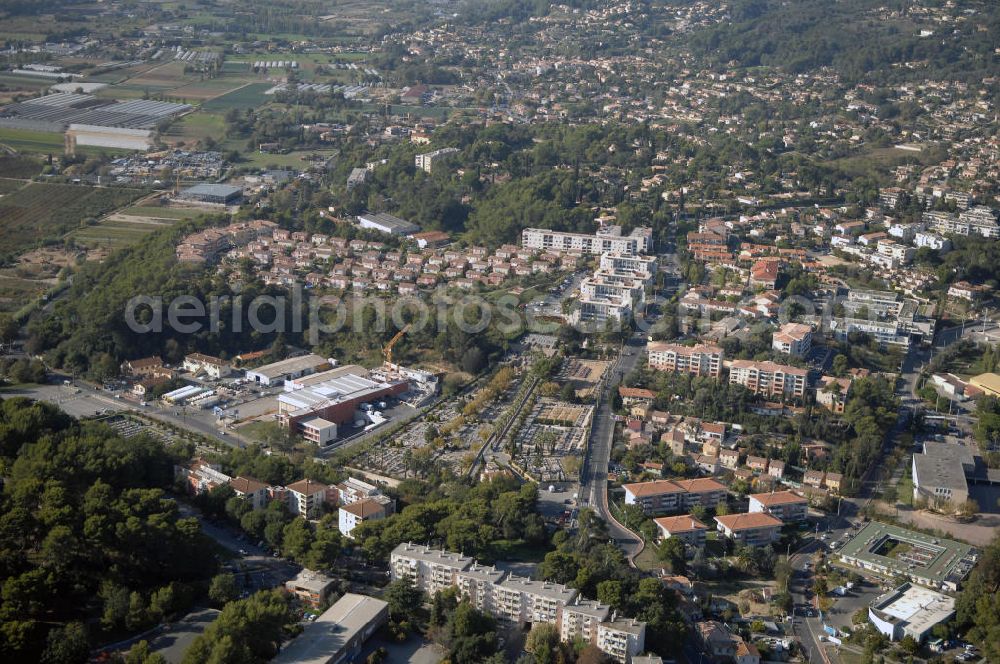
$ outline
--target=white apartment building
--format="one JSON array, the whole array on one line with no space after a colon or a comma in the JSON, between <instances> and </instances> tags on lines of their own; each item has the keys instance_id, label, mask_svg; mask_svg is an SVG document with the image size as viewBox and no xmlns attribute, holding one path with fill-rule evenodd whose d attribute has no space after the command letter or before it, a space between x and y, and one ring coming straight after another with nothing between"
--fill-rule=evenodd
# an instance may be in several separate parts
<instances>
[{"instance_id":1,"label":"white apartment building","mask_svg":"<svg viewBox=\"0 0 1000 664\"><path fill-rule=\"evenodd\" d=\"M807 516L808 504L807 499L789 491L778 491L770 493L753 494L749 496L749 513L765 513L780 519L785 522L796 522L804 520Z\"/></svg>"},{"instance_id":2,"label":"white apartment building","mask_svg":"<svg viewBox=\"0 0 1000 664\"><path fill-rule=\"evenodd\" d=\"M606 253L601 255L598 271L628 275L641 280L646 283L652 280L656 273L657 262L655 257L640 256L611 253Z\"/></svg>"},{"instance_id":3,"label":"white apartment building","mask_svg":"<svg viewBox=\"0 0 1000 664\"><path fill-rule=\"evenodd\" d=\"M599 624L597 630L597 647L619 662L628 662L644 650L645 623L640 622L633 619L614 619Z\"/></svg>"},{"instance_id":4,"label":"white apartment building","mask_svg":"<svg viewBox=\"0 0 1000 664\"><path fill-rule=\"evenodd\" d=\"M743 514L734 514L715 517L719 532L736 543L751 546L763 546L778 540L783 523L780 519L765 513L745 513Z\"/></svg>"},{"instance_id":5,"label":"white apartment building","mask_svg":"<svg viewBox=\"0 0 1000 664\"><path fill-rule=\"evenodd\" d=\"M742 385L753 393L768 396L789 396L803 398L805 394L807 375L807 370L768 361L758 362L747 360L734 360L730 368L730 383Z\"/></svg>"},{"instance_id":6,"label":"white apartment building","mask_svg":"<svg viewBox=\"0 0 1000 664\"><path fill-rule=\"evenodd\" d=\"M637 228L624 237L620 226L608 226L594 234L587 234L557 231L535 228L527 228L522 231L522 244L524 248L596 255L606 253L633 255L647 252L650 248L651 228Z\"/></svg>"},{"instance_id":7,"label":"white apartment building","mask_svg":"<svg viewBox=\"0 0 1000 664\"><path fill-rule=\"evenodd\" d=\"M905 265L911 262L915 253L915 248L895 242L886 240L883 240L878 243L877 249L877 253L890 259L898 265Z\"/></svg>"},{"instance_id":8,"label":"white apartment building","mask_svg":"<svg viewBox=\"0 0 1000 664\"><path fill-rule=\"evenodd\" d=\"M309 519L316 518L321 514L323 507L327 501L329 489L327 485L308 479L303 479L287 486L288 505L291 512L296 515Z\"/></svg>"},{"instance_id":9,"label":"white apartment building","mask_svg":"<svg viewBox=\"0 0 1000 664\"><path fill-rule=\"evenodd\" d=\"M423 545L406 543L398 546L393 550L390 560L390 573L392 580L409 579L416 587L430 596L457 584L457 574L471 567L474 561L471 557L442 550L436 550Z\"/></svg>"},{"instance_id":10,"label":"white apartment building","mask_svg":"<svg viewBox=\"0 0 1000 664\"><path fill-rule=\"evenodd\" d=\"M647 345L648 366L655 370L690 374L698 376L708 376L717 378L721 375L724 353L721 347L704 344L689 346L664 342L652 342Z\"/></svg>"},{"instance_id":11,"label":"white apartment building","mask_svg":"<svg viewBox=\"0 0 1000 664\"><path fill-rule=\"evenodd\" d=\"M500 612L502 617L515 622L524 623L533 623L544 622L560 624L562 608L577 596L577 590L558 584L510 575L496 586L500 589Z\"/></svg>"},{"instance_id":12,"label":"white apartment building","mask_svg":"<svg viewBox=\"0 0 1000 664\"><path fill-rule=\"evenodd\" d=\"M947 212L933 211L924 212L922 219L927 222L930 228L938 233L964 235L962 236L977 235L988 238L1000 237L1000 229L998 225L995 212L991 208L984 206L975 206L956 215Z\"/></svg>"},{"instance_id":13,"label":"white apartment building","mask_svg":"<svg viewBox=\"0 0 1000 664\"><path fill-rule=\"evenodd\" d=\"M772 337L772 349L797 357L805 357L811 349L812 337L812 327L806 324L796 323L786 323Z\"/></svg>"},{"instance_id":14,"label":"white apartment building","mask_svg":"<svg viewBox=\"0 0 1000 664\"><path fill-rule=\"evenodd\" d=\"M397 546L390 556L390 573L393 580L408 579L420 590L431 595L453 586L477 608L499 619L520 624L545 622L556 625L563 641L571 641L578 636L595 645L617 661L624 664L644 649L645 624L634 620L608 619L610 607L579 596L576 590L560 584L509 575L493 567L481 566L469 557L406 542Z\"/></svg>"},{"instance_id":15,"label":"white apartment building","mask_svg":"<svg viewBox=\"0 0 1000 664\"><path fill-rule=\"evenodd\" d=\"M599 602L577 596L574 601L563 607L560 628L560 632L565 640L570 641L578 637L587 642L592 643L596 641L598 625L607 620L611 612L610 607Z\"/></svg>"},{"instance_id":16,"label":"white apartment building","mask_svg":"<svg viewBox=\"0 0 1000 664\"><path fill-rule=\"evenodd\" d=\"M917 232L914 236L913 240L914 244L917 248L927 247L937 251L947 251L951 249L951 241L935 233L927 232Z\"/></svg>"},{"instance_id":17,"label":"white apartment building","mask_svg":"<svg viewBox=\"0 0 1000 664\"><path fill-rule=\"evenodd\" d=\"M446 147L426 153L415 155L415 167L431 174L435 164L450 156L459 152L458 148L450 147Z\"/></svg>"},{"instance_id":18,"label":"white apartment building","mask_svg":"<svg viewBox=\"0 0 1000 664\"><path fill-rule=\"evenodd\" d=\"M497 615L499 595L495 591L498 585L505 575L503 571L473 562L471 566L467 569L456 573L456 579L459 592L461 596L467 598L475 608L491 615Z\"/></svg>"}]
</instances>

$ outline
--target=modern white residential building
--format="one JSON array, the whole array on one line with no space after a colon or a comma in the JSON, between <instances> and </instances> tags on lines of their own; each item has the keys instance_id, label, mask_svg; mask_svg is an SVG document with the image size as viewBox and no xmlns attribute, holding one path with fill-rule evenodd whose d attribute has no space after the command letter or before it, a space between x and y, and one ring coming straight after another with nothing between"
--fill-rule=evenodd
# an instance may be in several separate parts
<instances>
[{"instance_id":1,"label":"modern white residential building","mask_svg":"<svg viewBox=\"0 0 1000 664\"><path fill-rule=\"evenodd\" d=\"M768 396L783 396L803 398L805 394L808 370L767 361L759 362L748 360L734 360L730 368L730 383L744 386L753 393Z\"/></svg>"},{"instance_id":2,"label":"modern white residential building","mask_svg":"<svg viewBox=\"0 0 1000 664\"><path fill-rule=\"evenodd\" d=\"M690 515L679 515L681 516L662 517L653 519L658 531L657 538L661 540L672 538L679 538L692 553L696 550L704 546L708 527L696 518Z\"/></svg>"},{"instance_id":3,"label":"modern white residential building","mask_svg":"<svg viewBox=\"0 0 1000 664\"><path fill-rule=\"evenodd\" d=\"M597 626L608 619L611 613L611 608L599 602L577 596L572 602L563 607L560 628L560 632L564 640L571 641L578 637L587 642L595 642L597 637Z\"/></svg>"},{"instance_id":4,"label":"modern white residential building","mask_svg":"<svg viewBox=\"0 0 1000 664\"><path fill-rule=\"evenodd\" d=\"M766 513L746 513L742 514L734 514L715 517L719 531L726 537L738 544L753 546L762 546L777 541L780 537L780 529L785 524L779 519Z\"/></svg>"},{"instance_id":5,"label":"modern white residential building","mask_svg":"<svg viewBox=\"0 0 1000 664\"><path fill-rule=\"evenodd\" d=\"M637 621L617 619L607 606L579 596L576 590L560 584L521 577L478 564L470 558L459 554L431 549L425 546L406 543L396 547L391 554L390 567L392 580L409 579L418 589L431 595L453 586L477 608L499 619L520 625L542 623L555 624L563 641L571 641L578 637L595 645L617 661L624 664L644 649L645 624Z\"/></svg>"},{"instance_id":6,"label":"modern white residential building","mask_svg":"<svg viewBox=\"0 0 1000 664\"><path fill-rule=\"evenodd\" d=\"M619 662L629 662L633 656L637 655L643 651L645 640L645 623L631 619L622 618L599 623L597 629L597 647Z\"/></svg>"},{"instance_id":7,"label":"modern white residential building","mask_svg":"<svg viewBox=\"0 0 1000 664\"><path fill-rule=\"evenodd\" d=\"M574 233L535 228L527 228L522 231L522 246L530 249L560 251L597 255L607 253L630 255L645 253L650 249L652 229L644 227L636 228L628 236L622 235L621 226L607 226L593 234Z\"/></svg>"},{"instance_id":8,"label":"modern white residential building","mask_svg":"<svg viewBox=\"0 0 1000 664\"><path fill-rule=\"evenodd\" d=\"M458 148L450 147L446 147L425 153L415 155L415 166L420 169L428 173L432 173L434 165L442 161L448 157L459 152Z\"/></svg>"},{"instance_id":9,"label":"modern white residential building","mask_svg":"<svg viewBox=\"0 0 1000 664\"><path fill-rule=\"evenodd\" d=\"M769 514L785 522L797 522L806 519L808 510L808 502L806 498L789 491L780 491L770 493L750 494L748 513L762 513Z\"/></svg>"},{"instance_id":10,"label":"modern white residential building","mask_svg":"<svg viewBox=\"0 0 1000 664\"><path fill-rule=\"evenodd\" d=\"M406 543L396 547L391 555L390 566L391 579L395 580L404 578L408 579L419 589L431 595L445 589L456 585L457 574L469 568L475 561L470 557L442 550L437 550L423 545Z\"/></svg>"},{"instance_id":11,"label":"modern white residential building","mask_svg":"<svg viewBox=\"0 0 1000 664\"><path fill-rule=\"evenodd\" d=\"M723 365L724 353L721 347L705 344L700 344L689 346L664 342L650 342L647 346L648 365L652 369L677 373L683 373L699 376L720 377Z\"/></svg>"}]
</instances>

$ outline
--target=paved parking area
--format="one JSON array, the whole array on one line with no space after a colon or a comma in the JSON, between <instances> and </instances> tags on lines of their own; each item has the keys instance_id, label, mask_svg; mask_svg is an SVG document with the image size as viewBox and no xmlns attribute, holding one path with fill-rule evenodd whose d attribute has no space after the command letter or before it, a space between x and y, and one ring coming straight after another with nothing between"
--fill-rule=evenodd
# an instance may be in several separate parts
<instances>
[{"instance_id":1,"label":"paved parking area","mask_svg":"<svg viewBox=\"0 0 1000 664\"><path fill-rule=\"evenodd\" d=\"M15 388L0 390L0 396L7 398L18 396L47 401L57 405L63 410L74 417L89 417L106 411L123 409L126 405L109 394L108 396L83 390L77 387L51 384L20 388Z\"/></svg>"},{"instance_id":2,"label":"paved parking area","mask_svg":"<svg viewBox=\"0 0 1000 664\"><path fill-rule=\"evenodd\" d=\"M179 621L171 625L169 630L162 633L150 642L150 649L160 654L171 664L180 664L186 651L197 637L214 621L220 612L215 609L206 608L193 611Z\"/></svg>"}]
</instances>

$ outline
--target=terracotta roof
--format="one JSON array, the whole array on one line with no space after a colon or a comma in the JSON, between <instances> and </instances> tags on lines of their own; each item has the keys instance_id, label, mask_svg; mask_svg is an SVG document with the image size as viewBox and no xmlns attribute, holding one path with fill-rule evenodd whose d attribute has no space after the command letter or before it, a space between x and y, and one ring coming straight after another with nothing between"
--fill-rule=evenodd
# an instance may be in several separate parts
<instances>
[{"instance_id":1,"label":"terracotta roof","mask_svg":"<svg viewBox=\"0 0 1000 664\"><path fill-rule=\"evenodd\" d=\"M655 399L655 393L648 389L627 387L619 387L619 393L622 398L634 398Z\"/></svg>"},{"instance_id":2,"label":"terracotta roof","mask_svg":"<svg viewBox=\"0 0 1000 664\"><path fill-rule=\"evenodd\" d=\"M695 478L697 479L683 480L676 481L676 484L685 490L691 493L702 493L714 491L726 491L726 486L715 480L710 478Z\"/></svg>"},{"instance_id":3,"label":"terracotta roof","mask_svg":"<svg viewBox=\"0 0 1000 664\"><path fill-rule=\"evenodd\" d=\"M328 490L327 489L327 485L308 479L302 479L286 487L288 490L305 495L311 495Z\"/></svg>"},{"instance_id":4,"label":"terracotta roof","mask_svg":"<svg viewBox=\"0 0 1000 664\"><path fill-rule=\"evenodd\" d=\"M663 517L654 519L654 522L661 528L667 532L672 534L697 531L709 529L706 525L691 515L681 515L679 516Z\"/></svg>"},{"instance_id":5,"label":"terracotta roof","mask_svg":"<svg viewBox=\"0 0 1000 664\"><path fill-rule=\"evenodd\" d=\"M379 514L384 514L384 507L376 501L371 499L366 499L358 502L342 506L340 508L362 519Z\"/></svg>"},{"instance_id":6,"label":"terracotta roof","mask_svg":"<svg viewBox=\"0 0 1000 664\"><path fill-rule=\"evenodd\" d=\"M771 527L780 527L784 525L781 520L769 514L763 513L744 513L718 516L714 519L728 530L733 531Z\"/></svg>"},{"instance_id":7,"label":"terracotta roof","mask_svg":"<svg viewBox=\"0 0 1000 664\"><path fill-rule=\"evenodd\" d=\"M151 357L141 358L127 361L128 365L133 369L143 368L151 366L154 367L160 367L164 364L162 359L158 357L153 356Z\"/></svg>"},{"instance_id":8,"label":"terracotta roof","mask_svg":"<svg viewBox=\"0 0 1000 664\"><path fill-rule=\"evenodd\" d=\"M805 498L789 491L782 491L778 492L753 494L748 497L755 499L763 505L767 506L782 505L786 504L803 503L807 502Z\"/></svg>"},{"instance_id":9,"label":"terracotta roof","mask_svg":"<svg viewBox=\"0 0 1000 664\"><path fill-rule=\"evenodd\" d=\"M623 488L637 497L641 497L671 493L681 493L687 490L671 480L655 480L650 482L632 483L623 485Z\"/></svg>"},{"instance_id":10,"label":"terracotta roof","mask_svg":"<svg viewBox=\"0 0 1000 664\"><path fill-rule=\"evenodd\" d=\"M267 488L268 485L255 479L241 476L231 479L229 483L234 490L241 493L250 494Z\"/></svg>"}]
</instances>

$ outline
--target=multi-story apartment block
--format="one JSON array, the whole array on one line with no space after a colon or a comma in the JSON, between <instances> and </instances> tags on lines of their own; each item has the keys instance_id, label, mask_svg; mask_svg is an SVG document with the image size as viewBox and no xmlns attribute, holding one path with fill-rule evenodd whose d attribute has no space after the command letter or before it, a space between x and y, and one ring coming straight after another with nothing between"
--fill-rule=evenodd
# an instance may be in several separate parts
<instances>
[{"instance_id":1,"label":"multi-story apartment block","mask_svg":"<svg viewBox=\"0 0 1000 664\"><path fill-rule=\"evenodd\" d=\"M1000 237L1000 227L997 222L996 214L991 208L984 206L975 206L956 215L947 212L933 211L924 212L923 221L927 223L932 230L944 234L954 234L966 236L977 235L988 238Z\"/></svg>"},{"instance_id":2,"label":"multi-story apartment block","mask_svg":"<svg viewBox=\"0 0 1000 664\"><path fill-rule=\"evenodd\" d=\"M407 543L398 545L393 551L390 560L390 572L392 580L409 579L416 588L431 595L450 587L457 585L457 574L470 568L475 561L470 557L442 550L436 550L422 545Z\"/></svg>"},{"instance_id":3,"label":"multi-story apartment block","mask_svg":"<svg viewBox=\"0 0 1000 664\"><path fill-rule=\"evenodd\" d=\"M500 604L501 616L519 623L536 623L543 622L560 624L562 609L576 597L577 591L564 585L510 575L498 584L501 600Z\"/></svg>"},{"instance_id":4,"label":"multi-story apartment block","mask_svg":"<svg viewBox=\"0 0 1000 664\"><path fill-rule=\"evenodd\" d=\"M619 662L627 662L644 650L645 623L631 619L618 619L607 622L603 622L598 625L597 632L597 647Z\"/></svg>"},{"instance_id":5,"label":"multi-story apartment block","mask_svg":"<svg viewBox=\"0 0 1000 664\"><path fill-rule=\"evenodd\" d=\"M807 376L807 370L768 361L759 362L748 360L734 360L730 369L730 383L742 385L753 393L768 396L787 396L801 398L805 395Z\"/></svg>"},{"instance_id":6,"label":"multi-story apartment block","mask_svg":"<svg viewBox=\"0 0 1000 664\"><path fill-rule=\"evenodd\" d=\"M576 590L560 584L509 575L492 567L481 566L469 557L410 543L397 545L390 556L390 572L392 580L407 579L418 589L431 595L453 586L477 608L498 618L520 624L545 622L556 625L564 642L580 637L595 645L617 661L624 664L644 648L645 624L634 620L607 619L611 608L579 596Z\"/></svg>"},{"instance_id":7,"label":"multi-story apartment block","mask_svg":"<svg viewBox=\"0 0 1000 664\"><path fill-rule=\"evenodd\" d=\"M726 486L711 478L696 478L685 480L676 480L676 484L685 491L682 497L682 505L685 510L698 506L708 509L716 508L725 498L727 491Z\"/></svg>"},{"instance_id":8,"label":"multi-story apartment block","mask_svg":"<svg viewBox=\"0 0 1000 664\"><path fill-rule=\"evenodd\" d=\"M811 350L812 336L812 327L806 324L796 323L786 323L772 337L772 349L797 357L804 357Z\"/></svg>"},{"instance_id":9,"label":"multi-story apartment block","mask_svg":"<svg viewBox=\"0 0 1000 664\"><path fill-rule=\"evenodd\" d=\"M751 546L763 546L778 540L780 536L780 529L784 524L780 519L765 513L745 513L743 514L734 514L715 517L719 532L736 543Z\"/></svg>"},{"instance_id":10,"label":"multi-story apartment block","mask_svg":"<svg viewBox=\"0 0 1000 664\"><path fill-rule=\"evenodd\" d=\"M578 637L589 643L595 642L597 637L597 626L608 619L611 612L610 607L599 602L577 596L574 601L563 607L560 628L560 632L564 640L571 641Z\"/></svg>"},{"instance_id":11,"label":"multi-story apartment block","mask_svg":"<svg viewBox=\"0 0 1000 664\"><path fill-rule=\"evenodd\" d=\"M704 545L706 534L708 527L703 523L691 515L681 515L683 516L661 517L654 520L658 531L657 536L660 540L677 537L692 551L699 549Z\"/></svg>"},{"instance_id":12,"label":"multi-story apartment block","mask_svg":"<svg viewBox=\"0 0 1000 664\"><path fill-rule=\"evenodd\" d=\"M291 512L307 519L317 518L320 514L327 501L330 489L327 485L308 479L303 479L287 486L288 505Z\"/></svg>"},{"instance_id":13,"label":"multi-story apartment block","mask_svg":"<svg viewBox=\"0 0 1000 664\"><path fill-rule=\"evenodd\" d=\"M606 253L601 255L598 271L626 275L642 280L645 284L652 280L656 273L657 262L655 257L628 255L613 253Z\"/></svg>"},{"instance_id":14,"label":"multi-story apartment block","mask_svg":"<svg viewBox=\"0 0 1000 664\"><path fill-rule=\"evenodd\" d=\"M784 522L797 522L806 519L808 506L807 499L789 491L779 491L779 492L755 494L749 495L749 513L765 513L780 519Z\"/></svg>"},{"instance_id":15,"label":"multi-story apartment block","mask_svg":"<svg viewBox=\"0 0 1000 664\"><path fill-rule=\"evenodd\" d=\"M415 167L421 169L428 173L432 173L434 165L450 156L459 152L457 148L451 147L447 147L425 153L415 155Z\"/></svg>"},{"instance_id":16,"label":"multi-story apartment block","mask_svg":"<svg viewBox=\"0 0 1000 664\"><path fill-rule=\"evenodd\" d=\"M722 348L714 345L700 344L692 346L686 346L664 342L653 342L647 345L648 361L649 367L656 370L690 374L698 376L708 376L717 378L721 375L724 353Z\"/></svg>"},{"instance_id":17,"label":"multi-story apartment block","mask_svg":"<svg viewBox=\"0 0 1000 664\"><path fill-rule=\"evenodd\" d=\"M497 613L496 599L494 591L506 573L493 567L482 566L475 562L466 569L456 573L456 578L459 594L463 597L468 599L473 606L479 610L492 615Z\"/></svg>"},{"instance_id":18,"label":"multi-story apartment block","mask_svg":"<svg viewBox=\"0 0 1000 664\"><path fill-rule=\"evenodd\" d=\"M567 252L596 255L606 253L633 255L647 252L650 248L651 228L636 228L627 236L623 236L620 226L608 226L592 235L535 228L527 228L522 231L522 246L530 249Z\"/></svg>"},{"instance_id":19,"label":"multi-story apartment block","mask_svg":"<svg viewBox=\"0 0 1000 664\"><path fill-rule=\"evenodd\" d=\"M685 510L698 506L709 508L716 507L726 494L726 487L715 480L708 478L700 478L689 480L656 480L647 482L624 484L626 504L639 505L647 514Z\"/></svg>"}]
</instances>

